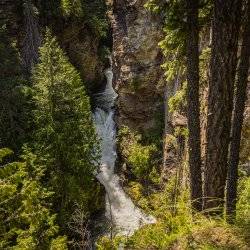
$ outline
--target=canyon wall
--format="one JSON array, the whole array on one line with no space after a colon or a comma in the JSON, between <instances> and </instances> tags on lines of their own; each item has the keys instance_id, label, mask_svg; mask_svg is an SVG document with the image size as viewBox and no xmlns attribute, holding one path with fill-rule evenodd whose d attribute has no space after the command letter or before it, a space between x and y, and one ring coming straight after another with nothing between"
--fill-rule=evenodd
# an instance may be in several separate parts
<instances>
[{"instance_id":1,"label":"canyon wall","mask_svg":"<svg viewBox=\"0 0 250 250\"><path fill-rule=\"evenodd\" d=\"M118 127L127 126L132 129L137 131L144 132L155 127L157 122L156 114L160 112L163 108L163 89L164 81L163 72L160 66L162 63L162 54L158 44L163 36L162 29L162 21L160 17L151 13L144 8L145 0L130 1L126 0L119 0L109 1L107 2L113 33L113 58L114 80L115 87L119 95L118 100Z\"/></svg>"}]
</instances>

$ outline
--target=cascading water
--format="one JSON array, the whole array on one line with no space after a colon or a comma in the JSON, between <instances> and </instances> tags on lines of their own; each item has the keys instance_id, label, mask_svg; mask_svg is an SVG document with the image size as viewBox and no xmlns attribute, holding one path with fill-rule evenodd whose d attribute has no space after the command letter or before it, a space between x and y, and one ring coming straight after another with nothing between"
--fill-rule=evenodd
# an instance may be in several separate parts
<instances>
[{"instance_id":1,"label":"cascading water","mask_svg":"<svg viewBox=\"0 0 250 250\"><path fill-rule=\"evenodd\" d=\"M105 70L105 75L107 79L106 89L103 92L96 95L97 108L95 109L94 116L94 120L97 133L101 141L101 165L96 178L104 185L106 192L106 212L105 214L111 221L118 233L122 235L130 235L137 229L144 224L154 223L155 219L151 216L146 216L140 209L135 206L130 198L126 194L120 185L119 178L114 172L115 162L117 157L116 150L116 127L114 119L114 105L117 95L112 86L112 80L113 76L112 67Z\"/></svg>"}]
</instances>

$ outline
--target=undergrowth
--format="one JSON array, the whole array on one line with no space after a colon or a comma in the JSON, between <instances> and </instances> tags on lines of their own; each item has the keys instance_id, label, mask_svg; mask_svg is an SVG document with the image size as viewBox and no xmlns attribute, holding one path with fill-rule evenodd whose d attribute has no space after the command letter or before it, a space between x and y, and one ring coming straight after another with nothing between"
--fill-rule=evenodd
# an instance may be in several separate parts
<instances>
[{"instance_id":1,"label":"undergrowth","mask_svg":"<svg viewBox=\"0 0 250 250\"><path fill-rule=\"evenodd\" d=\"M189 196L189 192L185 185L181 182L179 190L175 190L176 180L172 179L162 190L147 196L143 195L143 190L139 183L132 183L135 195L132 197L140 207L157 218L157 224L147 225L138 230L131 237L117 236L112 238L104 237L100 239L97 245L97 250L114 250L122 248L127 249L155 250L160 249L201 249L205 250L220 249L230 250L231 249L249 249L250 223L250 177L244 177L240 179L239 188L239 199L237 209L237 219L235 225L228 225L223 218L209 218L200 213L192 214Z\"/></svg>"}]
</instances>

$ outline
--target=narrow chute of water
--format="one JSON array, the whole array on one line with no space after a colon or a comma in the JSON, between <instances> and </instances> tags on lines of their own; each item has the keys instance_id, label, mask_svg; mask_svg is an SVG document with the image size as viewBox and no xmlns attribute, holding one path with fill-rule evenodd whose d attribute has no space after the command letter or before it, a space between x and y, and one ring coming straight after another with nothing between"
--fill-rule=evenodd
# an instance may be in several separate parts
<instances>
[{"instance_id":1,"label":"narrow chute of water","mask_svg":"<svg viewBox=\"0 0 250 250\"><path fill-rule=\"evenodd\" d=\"M121 187L118 175L114 173L115 164L117 156L116 149L116 125L114 119L114 105L117 95L112 86L113 73L111 67L105 70L105 75L107 79L107 84L105 90L94 97L96 97L97 107L94 112L94 120L97 133L101 141L101 165L96 178L104 185L106 192L106 216L114 226L118 234L123 235L130 235L141 226L147 224L156 222L152 216L145 215L139 208L137 208Z\"/></svg>"}]
</instances>

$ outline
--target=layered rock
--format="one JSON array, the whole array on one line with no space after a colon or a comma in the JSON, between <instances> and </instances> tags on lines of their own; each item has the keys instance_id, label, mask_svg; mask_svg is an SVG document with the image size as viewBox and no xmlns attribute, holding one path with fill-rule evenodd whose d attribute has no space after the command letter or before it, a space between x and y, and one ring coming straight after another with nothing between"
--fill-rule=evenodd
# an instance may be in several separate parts
<instances>
[{"instance_id":1,"label":"layered rock","mask_svg":"<svg viewBox=\"0 0 250 250\"><path fill-rule=\"evenodd\" d=\"M114 79L115 87L119 95L118 102L118 126L124 125L134 130L141 131L145 131L152 128L156 125L156 119L154 115L163 107L163 92L162 88L164 80L163 73L160 66L162 62L162 55L158 43L162 37L162 25L160 17L152 14L143 7L147 0L136 0L132 1L126 0L107 0L109 11L109 15L113 31L113 57Z\"/></svg>"}]
</instances>

